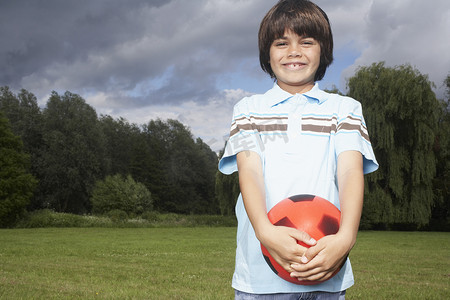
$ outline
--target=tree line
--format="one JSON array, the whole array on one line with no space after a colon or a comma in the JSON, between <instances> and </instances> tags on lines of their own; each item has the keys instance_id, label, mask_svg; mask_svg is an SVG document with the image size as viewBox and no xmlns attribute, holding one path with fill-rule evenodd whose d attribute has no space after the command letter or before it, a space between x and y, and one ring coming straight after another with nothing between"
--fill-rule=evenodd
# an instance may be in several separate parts
<instances>
[{"instance_id":1,"label":"tree line","mask_svg":"<svg viewBox=\"0 0 450 300\"><path fill-rule=\"evenodd\" d=\"M59 212L82 214L92 213L93 207L92 198L96 185L107 184L108 176L123 183L118 189L123 190L136 182L142 184L151 193L151 204L146 207L162 212L171 212L185 214L218 214L219 210L215 198L215 174L217 167L217 155L199 138L195 139L188 127L175 120L153 120L142 126L132 124L121 118L115 119L107 115L98 116L95 110L79 95L68 92L61 95L53 91L44 109L39 108L35 95L23 89L16 95L7 87L0 87L0 123L2 160L1 164L0 191L0 219L5 219L7 215L20 215L18 211L13 213L10 206L32 211L46 208ZM22 187L17 180L11 180L15 175L11 172L27 174L28 186ZM10 200L22 193L27 200ZM6 185L15 187L15 191L8 191ZM20 160L12 158L11 153L20 156Z\"/></svg>"},{"instance_id":2,"label":"tree line","mask_svg":"<svg viewBox=\"0 0 450 300\"><path fill-rule=\"evenodd\" d=\"M199 138L195 138L188 127L176 120L153 120L143 125L133 124L122 118L100 115L79 95L68 92L61 95L53 91L44 108L39 108L35 95L23 89L15 95L7 86L0 88L0 226L10 226L21 217L25 210L32 211L48 208L55 211L79 214L104 213L112 209L121 209L132 214L139 214L149 210L187 214L211 214L232 215L239 190L237 174L226 176L217 171L218 156ZM412 229L427 228L450 230L449 201L450 164L449 160L450 132L449 106L450 76L446 78L446 99L437 99L427 76L408 65L388 68L382 62L361 68L348 81L348 95L361 102L380 169L366 177L365 199L361 227L368 229Z\"/></svg>"}]
</instances>

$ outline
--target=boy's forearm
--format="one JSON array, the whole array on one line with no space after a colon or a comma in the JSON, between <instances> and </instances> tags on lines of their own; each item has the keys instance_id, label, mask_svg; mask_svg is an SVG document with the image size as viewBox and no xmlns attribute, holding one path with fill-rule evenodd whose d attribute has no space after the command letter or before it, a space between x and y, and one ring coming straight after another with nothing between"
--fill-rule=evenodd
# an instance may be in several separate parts
<instances>
[{"instance_id":1,"label":"boy's forearm","mask_svg":"<svg viewBox=\"0 0 450 300\"><path fill-rule=\"evenodd\" d=\"M240 187L246 212L259 240L261 234L266 226L270 226L271 224L267 217L267 213L265 201L265 192L261 161L258 154L250 151L237 153L237 159L239 174Z\"/></svg>"},{"instance_id":2,"label":"boy's forearm","mask_svg":"<svg viewBox=\"0 0 450 300\"><path fill-rule=\"evenodd\" d=\"M341 222L339 232L339 234L347 239L349 243L350 250L355 243L360 221L363 205L364 181L362 163L362 155L358 152L356 153L342 153L347 156L343 157L346 161L341 164L341 167L338 171L339 194L341 213Z\"/></svg>"}]
</instances>

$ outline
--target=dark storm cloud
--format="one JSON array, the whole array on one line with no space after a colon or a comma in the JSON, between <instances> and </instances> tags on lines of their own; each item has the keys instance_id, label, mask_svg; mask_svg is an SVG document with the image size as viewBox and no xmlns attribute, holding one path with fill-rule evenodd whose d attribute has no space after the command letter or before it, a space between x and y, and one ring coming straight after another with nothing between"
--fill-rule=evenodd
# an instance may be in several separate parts
<instances>
[{"instance_id":1,"label":"dark storm cloud","mask_svg":"<svg viewBox=\"0 0 450 300\"><path fill-rule=\"evenodd\" d=\"M135 98L137 104L142 97L148 96L146 102L172 101L177 102L186 99L204 100L216 92L215 83L216 74L227 71L233 66L235 58L255 55L255 27L265 9L264 4L259 12L253 8L250 1L101 1L33 1L0 1L0 35L2 39L0 46L0 85L8 85L14 88L25 88L41 96L48 94L51 90L70 90L78 93L99 91L106 92L112 98L120 92ZM149 89L146 95L136 95L136 85L161 78L171 68L171 76L154 89Z\"/></svg>"},{"instance_id":2,"label":"dark storm cloud","mask_svg":"<svg viewBox=\"0 0 450 300\"><path fill-rule=\"evenodd\" d=\"M146 28L139 20L139 12L147 8L156 7L168 1L153 1L149 2L141 1L20 1L0 1L0 35L3 41L0 46L0 64L3 68L0 78L0 82L14 85L19 83L23 77L42 72L50 65L57 64L64 64L71 65L79 61L86 61L90 55L100 55L120 43L138 38L144 33Z\"/></svg>"}]
</instances>

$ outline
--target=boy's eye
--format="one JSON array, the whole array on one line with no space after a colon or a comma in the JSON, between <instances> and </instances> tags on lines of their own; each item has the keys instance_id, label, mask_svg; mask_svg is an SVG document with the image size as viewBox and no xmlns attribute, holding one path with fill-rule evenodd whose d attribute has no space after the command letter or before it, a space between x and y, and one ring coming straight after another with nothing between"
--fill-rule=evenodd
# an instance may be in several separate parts
<instances>
[{"instance_id":1,"label":"boy's eye","mask_svg":"<svg viewBox=\"0 0 450 300\"><path fill-rule=\"evenodd\" d=\"M304 45L314 45L314 41L312 40L303 40L302 43Z\"/></svg>"},{"instance_id":2,"label":"boy's eye","mask_svg":"<svg viewBox=\"0 0 450 300\"><path fill-rule=\"evenodd\" d=\"M287 44L287 42L283 41L279 41L277 42L278 41L274 42L274 45L278 47L281 46L286 46Z\"/></svg>"}]
</instances>

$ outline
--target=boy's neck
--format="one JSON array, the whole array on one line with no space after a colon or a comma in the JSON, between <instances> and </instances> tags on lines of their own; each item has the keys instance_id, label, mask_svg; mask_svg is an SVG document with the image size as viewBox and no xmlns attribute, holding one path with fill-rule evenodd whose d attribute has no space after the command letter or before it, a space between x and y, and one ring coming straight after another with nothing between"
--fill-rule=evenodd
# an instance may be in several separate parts
<instances>
[{"instance_id":1,"label":"boy's neck","mask_svg":"<svg viewBox=\"0 0 450 300\"><path fill-rule=\"evenodd\" d=\"M301 94L305 93L309 91L314 87L315 83L313 82L309 84L300 86L285 85L285 84L278 82L277 81L278 86L285 91L293 95L297 94Z\"/></svg>"}]
</instances>

